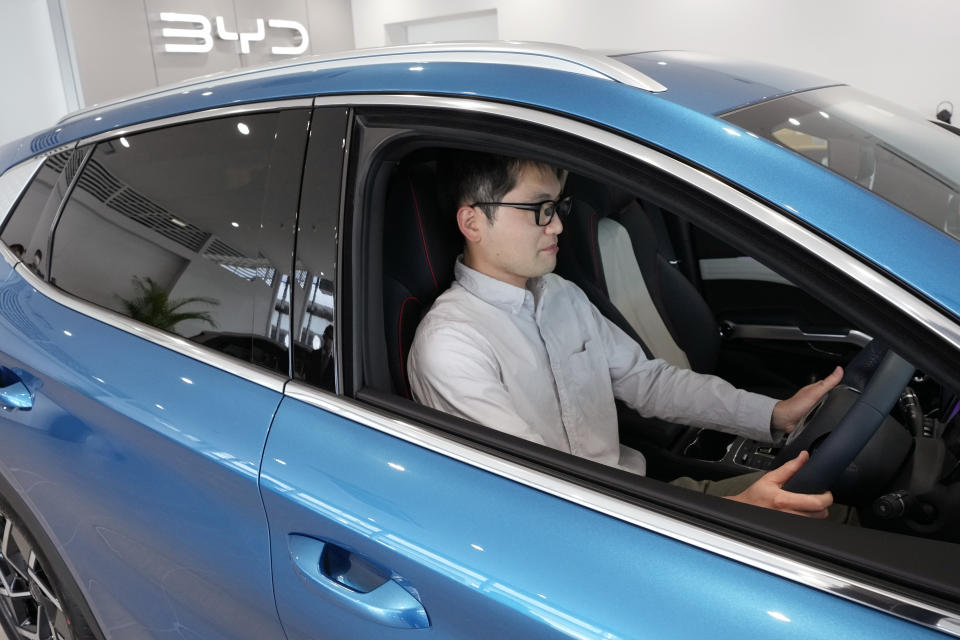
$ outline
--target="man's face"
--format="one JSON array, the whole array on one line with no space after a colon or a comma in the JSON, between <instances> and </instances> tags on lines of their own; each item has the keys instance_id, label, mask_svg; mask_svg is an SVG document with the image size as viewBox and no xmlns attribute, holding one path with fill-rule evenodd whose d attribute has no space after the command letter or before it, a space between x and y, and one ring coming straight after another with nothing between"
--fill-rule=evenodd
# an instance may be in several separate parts
<instances>
[{"instance_id":1,"label":"man's face","mask_svg":"<svg viewBox=\"0 0 960 640\"><path fill-rule=\"evenodd\" d=\"M541 276L552 271L556 265L558 247L557 238L564 227L556 214L548 226L537 226L536 221L536 212L500 205L496 210L493 224L482 225L480 241L471 245L468 265L484 274L519 287L525 287L528 279ZM526 203L535 203L547 200L558 200L561 189L561 185L554 171L545 171L534 165L523 165L516 186L502 198L501 202Z\"/></svg>"}]
</instances>

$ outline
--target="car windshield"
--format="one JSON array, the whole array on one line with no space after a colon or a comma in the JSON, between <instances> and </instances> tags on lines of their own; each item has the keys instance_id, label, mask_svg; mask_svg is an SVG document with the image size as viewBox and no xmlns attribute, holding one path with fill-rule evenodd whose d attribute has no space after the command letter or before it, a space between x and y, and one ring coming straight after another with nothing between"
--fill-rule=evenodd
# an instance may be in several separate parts
<instances>
[{"instance_id":1,"label":"car windshield","mask_svg":"<svg viewBox=\"0 0 960 640\"><path fill-rule=\"evenodd\" d=\"M837 86L808 91L764 102L728 113L723 118L749 131L787 147L872 191L955 238L960 239L960 136L902 108L846 86Z\"/></svg>"}]
</instances>

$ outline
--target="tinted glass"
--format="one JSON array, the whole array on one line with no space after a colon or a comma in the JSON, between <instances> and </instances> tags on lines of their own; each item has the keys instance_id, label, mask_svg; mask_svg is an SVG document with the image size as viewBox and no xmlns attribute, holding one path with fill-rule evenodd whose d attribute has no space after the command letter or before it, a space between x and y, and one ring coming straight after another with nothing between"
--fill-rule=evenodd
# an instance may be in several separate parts
<instances>
[{"instance_id":1,"label":"tinted glass","mask_svg":"<svg viewBox=\"0 0 960 640\"><path fill-rule=\"evenodd\" d=\"M313 117L306 165L297 244L295 278L292 284L294 305L294 332L298 347L294 354L294 377L325 389L335 390L334 309L339 209L344 149L348 111L344 108L317 108Z\"/></svg>"},{"instance_id":2,"label":"tinted glass","mask_svg":"<svg viewBox=\"0 0 960 640\"><path fill-rule=\"evenodd\" d=\"M960 136L897 106L848 87L829 87L764 102L726 115L725 119L750 131L785 146L883 197L951 236L960 239Z\"/></svg>"},{"instance_id":3,"label":"tinted glass","mask_svg":"<svg viewBox=\"0 0 960 640\"><path fill-rule=\"evenodd\" d=\"M252 363L285 374L289 373L289 284L296 215L309 111L292 109L197 122L100 142L79 178L57 226L53 246L51 279L57 286L81 298Z\"/></svg>"},{"instance_id":4,"label":"tinted glass","mask_svg":"<svg viewBox=\"0 0 960 640\"><path fill-rule=\"evenodd\" d=\"M38 274L45 271L44 259L47 255L49 234L54 218L68 187L84 157L86 149L75 151L71 148L53 154L46 159L13 211L3 229L0 239L19 257Z\"/></svg>"}]
</instances>

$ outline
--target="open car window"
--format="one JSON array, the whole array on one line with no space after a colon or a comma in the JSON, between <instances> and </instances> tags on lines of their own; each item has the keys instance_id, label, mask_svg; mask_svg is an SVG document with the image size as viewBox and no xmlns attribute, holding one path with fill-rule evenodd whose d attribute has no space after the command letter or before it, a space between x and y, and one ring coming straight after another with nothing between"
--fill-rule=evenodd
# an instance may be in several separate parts
<instances>
[{"instance_id":1,"label":"open car window","mask_svg":"<svg viewBox=\"0 0 960 640\"><path fill-rule=\"evenodd\" d=\"M954 556L958 533L952 515L915 511L915 492L941 495L938 509L949 509L958 485L950 462L957 457L956 381L934 339L876 292L866 289L835 266L754 220L733 204L618 150L528 124L428 111L371 108L358 114L352 148L353 206L344 225L354 259L345 263L345 275L360 303L348 326L356 327L344 390L358 399L478 448L642 504L711 529L717 528L759 549L772 545L805 561L930 596L955 598L960 589L941 559ZM590 202L590 189L599 188L620 205L596 217L613 220L629 234L638 227L649 230L654 267L640 240L630 242L640 275L659 270L669 282L661 292L647 284L647 293L668 336L694 369L727 377L736 384L773 395L786 393L852 361L872 337L888 343L911 364L910 380L895 393L891 415L882 425L887 439L873 448L871 471L849 481L843 497L865 514L860 528L797 519L699 495L664 483L680 475L712 479L772 467L778 451L748 441L680 425L637 419L621 406L621 442L642 450L651 462L647 478L590 462L422 406L410 400L405 355L420 318L453 278L453 261L460 249L452 220L442 215L444 194L435 181L437 165L451 149L491 151L552 162L570 172L566 190L585 182L580 202ZM560 249L571 261L557 271L580 286L607 317L629 332L630 314L610 300L607 257L571 242ZM757 261L761 277L734 271L703 281L683 269L699 255L726 251ZM716 332L693 341L683 337L711 324ZM561 238L583 240L583 234L568 223ZM640 222L622 216L625 205L643 212Z\"/></svg>"}]
</instances>

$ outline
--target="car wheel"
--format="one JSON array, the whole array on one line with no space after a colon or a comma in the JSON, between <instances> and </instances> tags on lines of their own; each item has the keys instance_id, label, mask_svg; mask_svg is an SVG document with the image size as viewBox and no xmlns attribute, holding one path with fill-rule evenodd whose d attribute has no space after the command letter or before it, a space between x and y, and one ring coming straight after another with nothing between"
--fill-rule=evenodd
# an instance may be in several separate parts
<instances>
[{"instance_id":1,"label":"car wheel","mask_svg":"<svg viewBox=\"0 0 960 640\"><path fill-rule=\"evenodd\" d=\"M96 638L75 604L64 593L59 576L55 575L52 568L32 536L15 516L6 504L0 501L0 638L5 632L10 636L9 640L84 640Z\"/></svg>"}]
</instances>

